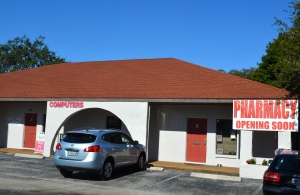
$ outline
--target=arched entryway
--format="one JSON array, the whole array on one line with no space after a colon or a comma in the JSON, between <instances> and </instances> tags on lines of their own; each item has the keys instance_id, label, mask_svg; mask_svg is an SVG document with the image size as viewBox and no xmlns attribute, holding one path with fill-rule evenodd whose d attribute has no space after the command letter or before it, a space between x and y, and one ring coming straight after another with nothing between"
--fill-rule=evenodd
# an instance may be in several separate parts
<instances>
[{"instance_id":1,"label":"arched entryway","mask_svg":"<svg viewBox=\"0 0 300 195\"><path fill-rule=\"evenodd\" d=\"M134 139L147 146L148 114L148 102L48 102L47 105L46 131L45 138L45 150L44 154L47 158L52 152L54 146L60 134L62 134L75 128L84 127L107 128L108 123L113 126L115 125L118 118L121 122L121 130L126 132Z\"/></svg>"},{"instance_id":2,"label":"arched entryway","mask_svg":"<svg viewBox=\"0 0 300 195\"><path fill-rule=\"evenodd\" d=\"M67 132L72 130L76 128L88 127L102 129L119 129L125 132L130 136L132 136L131 135L126 126L120 118L111 112L108 111L103 109L97 108L90 108L86 109L80 110L67 117L66 119L61 125L59 129L57 131L57 136L53 138L52 144L53 152L55 147L55 146L61 139L62 135L63 135Z\"/></svg>"}]
</instances>

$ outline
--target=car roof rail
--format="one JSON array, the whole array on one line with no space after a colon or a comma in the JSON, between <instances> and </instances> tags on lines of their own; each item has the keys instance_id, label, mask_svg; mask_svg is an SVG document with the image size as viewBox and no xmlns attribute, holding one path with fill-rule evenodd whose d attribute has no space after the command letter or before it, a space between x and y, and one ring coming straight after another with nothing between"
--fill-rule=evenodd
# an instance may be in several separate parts
<instances>
[{"instance_id":1,"label":"car roof rail","mask_svg":"<svg viewBox=\"0 0 300 195\"><path fill-rule=\"evenodd\" d=\"M75 131L84 131L95 130L99 130L99 129L92 127L82 127L80 128L76 128L72 130Z\"/></svg>"}]
</instances>

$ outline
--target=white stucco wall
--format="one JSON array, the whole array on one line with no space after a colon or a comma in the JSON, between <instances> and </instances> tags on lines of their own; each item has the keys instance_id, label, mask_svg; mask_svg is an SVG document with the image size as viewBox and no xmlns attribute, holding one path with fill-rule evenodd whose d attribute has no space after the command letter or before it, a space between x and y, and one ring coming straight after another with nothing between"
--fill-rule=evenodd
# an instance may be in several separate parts
<instances>
[{"instance_id":1,"label":"white stucco wall","mask_svg":"<svg viewBox=\"0 0 300 195\"><path fill-rule=\"evenodd\" d=\"M24 142L25 128L24 124L20 123L13 123L9 122L8 124L7 141L7 148L23 148ZM18 120L19 121L21 121L20 117Z\"/></svg>"},{"instance_id":2,"label":"white stucco wall","mask_svg":"<svg viewBox=\"0 0 300 195\"><path fill-rule=\"evenodd\" d=\"M23 148L25 113L37 113L37 133L43 131L43 120L44 114L47 114L45 150L45 156L50 156L51 145L55 135L59 129L71 115L83 109L96 108L104 109L119 117L127 128L133 138L146 145L148 141L150 151L148 155L151 160L157 160L179 162L185 162L186 154L186 140L187 118L207 118L207 143L206 164L211 165L221 164L224 166L239 167L248 159L253 157L252 150L252 131L240 131L240 157L233 155L220 155L216 154L216 119L232 119L232 105L155 105L151 105L149 132L149 142L147 139L147 131L148 103L142 102L84 102L84 108L50 108L49 103L23 103L19 102L15 103L11 102L7 103L0 103L1 108L0 117L0 147L19 148ZM291 132L278 132L278 147L283 148L291 148ZM7 125L11 119L17 119L21 123L17 125ZM268 160L268 158L256 157L258 164L264 159Z\"/></svg>"},{"instance_id":3,"label":"white stucco wall","mask_svg":"<svg viewBox=\"0 0 300 195\"><path fill-rule=\"evenodd\" d=\"M45 151L44 155L48 157L51 153L51 145L54 138L61 125L73 114L83 109L93 108L97 108L104 109L111 112L121 119L126 126L131 135L134 140L138 140L142 144L146 145L147 128L148 102L83 102L83 108L65 108L67 107L60 108L50 107L50 100L47 104L47 119L45 139Z\"/></svg>"},{"instance_id":4,"label":"white stucco wall","mask_svg":"<svg viewBox=\"0 0 300 195\"><path fill-rule=\"evenodd\" d=\"M245 163L241 163L240 167L240 171L239 176L242 178L258 179L263 180L264 172L267 170L268 166L256 165L249 164Z\"/></svg>"},{"instance_id":5,"label":"white stucco wall","mask_svg":"<svg viewBox=\"0 0 300 195\"><path fill-rule=\"evenodd\" d=\"M37 103L37 102L28 103L24 102L1 102L0 105L1 109L0 116L0 147L16 148L19 149L23 148L24 142L24 135L25 125L24 127L26 113L37 113L37 120L36 133L43 131L43 118L46 113L46 102ZM8 125L10 120L13 124ZM18 121L18 124L15 122Z\"/></svg>"},{"instance_id":6,"label":"white stucco wall","mask_svg":"<svg viewBox=\"0 0 300 195\"><path fill-rule=\"evenodd\" d=\"M278 132L278 148L282 148L291 149L292 144L291 137L291 132Z\"/></svg>"},{"instance_id":7,"label":"white stucco wall","mask_svg":"<svg viewBox=\"0 0 300 195\"><path fill-rule=\"evenodd\" d=\"M186 160L187 118L207 118L207 140L206 165L213 165L222 164L223 166L238 167L240 161L236 155L220 155L216 154L216 127L217 119L232 119L232 104L225 105L153 105L151 104L149 137L149 160L154 160L180 162L184 163Z\"/></svg>"},{"instance_id":8,"label":"white stucco wall","mask_svg":"<svg viewBox=\"0 0 300 195\"><path fill-rule=\"evenodd\" d=\"M216 154L216 123L217 119L232 119L232 104L226 105L151 105L149 136L149 159L154 160L180 162L184 163L186 158L187 122L187 118L207 118L207 140L206 165L213 165L222 164L223 166L238 167L248 159L253 157L252 150L253 148L252 143L253 131L238 130L237 143L241 147L237 147L237 155L222 155ZM291 148L291 132L278 132L278 147ZM264 159L268 160L272 158L255 157L259 165Z\"/></svg>"},{"instance_id":9,"label":"white stucco wall","mask_svg":"<svg viewBox=\"0 0 300 195\"><path fill-rule=\"evenodd\" d=\"M159 143L160 148L159 152L158 157L160 161L182 162L186 161L185 160L186 148L185 142L186 138L186 134L185 132L175 131L165 131L161 130L160 132L160 136Z\"/></svg>"},{"instance_id":10,"label":"white stucco wall","mask_svg":"<svg viewBox=\"0 0 300 195\"><path fill-rule=\"evenodd\" d=\"M241 178L259 179L263 179L263 176L264 172L267 168L267 166L261 166L261 165L263 161L264 160L268 161L274 158L255 157L253 156L252 149L252 139L253 131L243 130L241 130L241 144L240 151L241 149L240 158L240 171L239 173ZM291 132L278 132L278 148L291 148ZM247 159L255 158L256 160L256 164L258 165L250 165L246 163Z\"/></svg>"},{"instance_id":11,"label":"white stucco wall","mask_svg":"<svg viewBox=\"0 0 300 195\"><path fill-rule=\"evenodd\" d=\"M245 161L252 157L252 133L253 133L252 131L242 130L239 132L241 133L240 148L240 150L243 152L240 152L240 159L242 163L247 162Z\"/></svg>"}]
</instances>

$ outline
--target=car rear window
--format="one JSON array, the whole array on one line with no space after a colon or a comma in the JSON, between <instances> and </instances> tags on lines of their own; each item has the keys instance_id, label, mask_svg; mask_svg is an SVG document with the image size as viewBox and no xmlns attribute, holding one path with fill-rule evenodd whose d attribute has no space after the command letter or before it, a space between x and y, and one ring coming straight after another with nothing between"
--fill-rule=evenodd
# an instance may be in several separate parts
<instances>
[{"instance_id":1,"label":"car rear window","mask_svg":"<svg viewBox=\"0 0 300 195\"><path fill-rule=\"evenodd\" d=\"M280 156L275 166L276 169L278 170L295 171L299 172L300 170L300 156L282 156L281 158Z\"/></svg>"},{"instance_id":2,"label":"car rear window","mask_svg":"<svg viewBox=\"0 0 300 195\"><path fill-rule=\"evenodd\" d=\"M75 143L91 143L95 141L96 140L96 136L91 134L74 133L67 133L63 139L64 142Z\"/></svg>"}]
</instances>

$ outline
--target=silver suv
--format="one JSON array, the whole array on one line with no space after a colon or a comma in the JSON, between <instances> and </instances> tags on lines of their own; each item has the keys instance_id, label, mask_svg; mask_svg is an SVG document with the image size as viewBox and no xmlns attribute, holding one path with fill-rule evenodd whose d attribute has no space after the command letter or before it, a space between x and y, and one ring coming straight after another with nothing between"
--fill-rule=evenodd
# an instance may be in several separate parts
<instances>
[{"instance_id":1,"label":"silver suv","mask_svg":"<svg viewBox=\"0 0 300 195\"><path fill-rule=\"evenodd\" d=\"M95 171L105 180L111 179L113 174L114 168L135 164L137 169L140 170L144 169L144 165L146 157L144 146L138 143L138 141L134 141L125 133L119 130L86 128L80 128L66 133L61 142L56 145L56 150L54 156L54 164L64 177L70 177L74 171Z\"/></svg>"}]
</instances>

